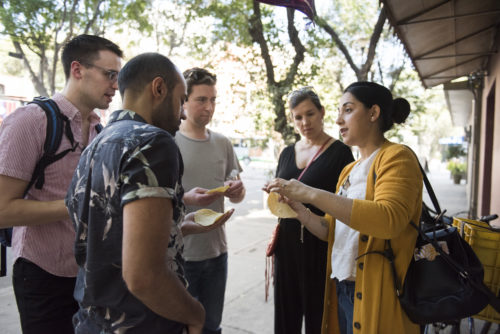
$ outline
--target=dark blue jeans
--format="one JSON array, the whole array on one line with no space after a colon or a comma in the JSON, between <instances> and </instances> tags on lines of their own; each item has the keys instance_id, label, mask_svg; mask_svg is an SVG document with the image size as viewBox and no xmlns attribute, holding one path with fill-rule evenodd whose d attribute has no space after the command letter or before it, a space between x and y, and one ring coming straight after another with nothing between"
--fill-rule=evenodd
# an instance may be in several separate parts
<instances>
[{"instance_id":1,"label":"dark blue jeans","mask_svg":"<svg viewBox=\"0 0 500 334\"><path fill-rule=\"evenodd\" d=\"M353 308L354 304L355 282L351 281L344 280L339 282L337 279L335 279L337 292L338 304L338 311L339 325L341 334L353 334Z\"/></svg>"},{"instance_id":2,"label":"dark blue jeans","mask_svg":"<svg viewBox=\"0 0 500 334\"><path fill-rule=\"evenodd\" d=\"M49 333L68 334L74 334L72 320L73 315L78 309L78 305L73 297L73 293L75 285L75 278L60 277L50 274L31 262L22 258L18 258L13 267L13 285L17 304L20 316L22 330L24 334L45 334Z\"/></svg>"},{"instance_id":3,"label":"dark blue jeans","mask_svg":"<svg viewBox=\"0 0 500 334\"><path fill-rule=\"evenodd\" d=\"M217 257L201 261L185 261L185 274L189 284L188 289L192 296L199 300L204 307L206 312L206 317L203 334L218 334L222 333L220 326L222 319L225 292L227 277L227 252Z\"/></svg>"}]
</instances>

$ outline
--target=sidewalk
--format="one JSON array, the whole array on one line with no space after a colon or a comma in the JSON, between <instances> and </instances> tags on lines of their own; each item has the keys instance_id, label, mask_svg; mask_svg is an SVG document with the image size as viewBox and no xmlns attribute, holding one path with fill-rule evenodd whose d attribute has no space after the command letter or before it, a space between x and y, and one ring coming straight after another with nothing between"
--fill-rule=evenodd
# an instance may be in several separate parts
<instances>
[{"instance_id":1,"label":"sidewalk","mask_svg":"<svg viewBox=\"0 0 500 334\"><path fill-rule=\"evenodd\" d=\"M450 176L450 172L446 169L445 164L440 163L437 161L430 162L430 170L427 176L434 190L442 211L443 210L447 210L446 215L452 216L463 213L468 211L469 205L466 193L466 189L465 180L462 180L460 185L454 184ZM424 187L424 194L423 199L429 207L433 209L432 203L429 198Z\"/></svg>"},{"instance_id":2,"label":"sidewalk","mask_svg":"<svg viewBox=\"0 0 500 334\"><path fill-rule=\"evenodd\" d=\"M264 302L264 286L265 248L277 220L263 207L263 192L260 190L266 181L265 166L252 163L245 167L245 172L241 175L247 189L247 196L242 204L230 205L226 208L235 207L236 211L233 217L226 225L227 229L229 249L229 265L228 280L225 299L225 309L223 321L224 334L246 334L250 333L269 334L273 333L273 299L271 294L268 302ZM11 284L12 263L8 258L8 272L9 276L0 278L0 334L21 334L16 304Z\"/></svg>"},{"instance_id":3,"label":"sidewalk","mask_svg":"<svg viewBox=\"0 0 500 334\"><path fill-rule=\"evenodd\" d=\"M264 302L264 293L265 249L277 220L263 206L263 195L260 189L266 180L266 170L253 162L244 167L245 172L241 175L247 189L247 194L243 203L227 206L236 208L234 216L227 224L227 229L229 249L229 268L223 320L223 334L273 334L273 305L272 288L268 303ZM447 209L450 215L467 209L468 203L466 196L465 184L454 185L447 170L440 169L441 165L431 165L431 170L428 176L443 209ZM0 278L0 334L20 334L19 323L15 301L10 283L11 277Z\"/></svg>"}]
</instances>

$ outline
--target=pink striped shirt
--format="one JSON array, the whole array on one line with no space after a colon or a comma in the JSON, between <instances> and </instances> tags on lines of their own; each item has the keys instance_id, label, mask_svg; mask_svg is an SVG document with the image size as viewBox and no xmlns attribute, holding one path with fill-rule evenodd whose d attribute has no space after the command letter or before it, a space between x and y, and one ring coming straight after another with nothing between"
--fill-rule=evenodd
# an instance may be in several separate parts
<instances>
[{"instance_id":1,"label":"pink striped shirt","mask_svg":"<svg viewBox=\"0 0 500 334\"><path fill-rule=\"evenodd\" d=\"M29 182L36 164L42 155L46 132L47 119L43 110L34 103L21 107L4 119L0 128L0 174L19 179ZM15 227L13 234L13 247L14 261L19 257L27 259L53 275L64 277L75 277L78 269L74 256L75 231L69 219L41 225ZM75 152L70 152L63 158L48 166L45 170L45 182L43 188L39 190L32 186L25 199L42 201L59 200L64 199L75 169L78 163L82 149L81 145ZM82 118L79 110L61 94L57 93L53 98L63 114L69 118L74 139L78 142L82 143ZM97 134L95 125L99 123L99 116L93 111L90 116L89 143ZM57 153L72 146L68 139L64 134Z\"/></svg>"}]
</instances>

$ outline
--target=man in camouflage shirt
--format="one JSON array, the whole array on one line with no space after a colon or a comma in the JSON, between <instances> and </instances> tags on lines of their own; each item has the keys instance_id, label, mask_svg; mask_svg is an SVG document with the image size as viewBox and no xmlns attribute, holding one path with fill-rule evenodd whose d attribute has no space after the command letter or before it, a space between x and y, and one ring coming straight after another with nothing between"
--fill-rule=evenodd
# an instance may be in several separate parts
<instances>
[{"instance_id":1,"label":"man in camouflage shirt","mask_svg":"<svg viewBox=\"0 0 500 334\"><path fill-rule=\"evenodd\" d=\"M183 112L181 106L186 96L186 86L182 75L168 58L156 53L146 53L133 58L124 66L119 75L119 87L124 109L116 111L111 115L108 125L83 153L66 198L66 203L76 230L75 256L79 267L75 295L80 307L74 317L75 333L149 333L183 333L187 330L189 334L201 333L205 315L202 305L187 293L183 272L181 224L184 217L183 189L180 183L183 170L182 158L172 136L178 129Z\"/></svg>"}]
</instances>

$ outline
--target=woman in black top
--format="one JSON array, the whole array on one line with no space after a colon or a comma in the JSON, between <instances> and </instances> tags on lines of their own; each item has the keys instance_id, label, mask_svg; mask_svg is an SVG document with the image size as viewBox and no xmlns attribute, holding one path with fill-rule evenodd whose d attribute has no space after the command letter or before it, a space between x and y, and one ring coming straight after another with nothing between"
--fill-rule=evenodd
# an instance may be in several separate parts
<instances>
[{"instance_id":1,"label":"woman in black top","mask_svg":"<svg viewBox=\"0 0 500 334\"><path fill-rule=\"evenodd\" d=\"M306 334L317 334L321 333L327 249L327 243L319 239L303 228L300 222L295 219L281 219L279 235L275 252L274 282L275 334L300 334L304 316ZM289 106L294 124L302 137L299 141L285 148L280 155L276 173L277 177L285 179L298 178L310 162L310 165L300 178L301 182L313 187L335 192L338 177L344 166L353 161L353 156L349 147L328 135L323 128L323 120L325 111L318 96L311 87L305 87L292 92L289 96ZM313 206L308 206L311 211L319 215L325 214Z\"/></svg>"}]
</instances>

